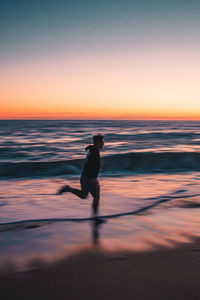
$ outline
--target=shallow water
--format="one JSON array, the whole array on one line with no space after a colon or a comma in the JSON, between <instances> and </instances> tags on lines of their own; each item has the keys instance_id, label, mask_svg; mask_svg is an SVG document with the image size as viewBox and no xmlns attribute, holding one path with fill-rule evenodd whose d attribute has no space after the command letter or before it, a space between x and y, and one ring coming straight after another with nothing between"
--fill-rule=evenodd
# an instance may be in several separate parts
<instances>
[{"instance_id":1,"label":"shallow water","mask_svg":"<svg viewBox=\"0 0 200 300\"><path fill-rule=\"evenodd\" d=\"M177 205L181 207L198 206L199 202L200 192L199 187L200 173L194 173L172 174L162 174L113 177L108 177L100 178L101 191L100 210L99 215L104 216L131 213L133 214L142 208L148 210L153 205L159 205L165 203L165 207L177 207ZM80 188L79 177L72 179L65 179L61 178L53 179L10 180L0 182L1 193L0 204L1 215L0 224L28 220L36 220L67 219L74 219L74 221L91 217L91 208L92 197L90 196L86 199L78 199L75 195L68 193L59 196L55 194L59 187L67 183L76 188Z\"/></svg>"}]
</instances>

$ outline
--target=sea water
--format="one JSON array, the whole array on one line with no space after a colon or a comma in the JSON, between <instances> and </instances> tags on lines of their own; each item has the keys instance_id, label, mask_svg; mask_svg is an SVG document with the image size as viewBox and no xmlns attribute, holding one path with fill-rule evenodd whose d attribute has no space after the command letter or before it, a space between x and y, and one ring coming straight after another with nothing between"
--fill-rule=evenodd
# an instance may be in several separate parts
<instances>
[{"instance_id":1,"label":"sea water","mask_svg":"<svg viewBox=\"0 0 200 300\"><path fill-rule=\"evenodd\" d=\"M39 256L46 260L66 254L72 246L87 244L91 242L104 244L111 249L117 249L122 246L128 249L138 249L150 248L153 243L165 245L173 244L173 241L184 242L188 241L188 236L199 235L200 193L199 189L200 169L200 122L188 121L141 121L109 120L0 120L0 127L0 239L0 266L12 258L21 260L25 257ZM101 170L99 178L101 189L100 214L107 222L101 226L101 233L95 226L91 226L91 196L84 200L68 193L57 197L56 192L63 184L69 184L76 188L80 188L79 179L86 154L85 147L92 143L92 136L98 133L104 134L105 145L101 152Z\"/></svg>"}]
</instances>

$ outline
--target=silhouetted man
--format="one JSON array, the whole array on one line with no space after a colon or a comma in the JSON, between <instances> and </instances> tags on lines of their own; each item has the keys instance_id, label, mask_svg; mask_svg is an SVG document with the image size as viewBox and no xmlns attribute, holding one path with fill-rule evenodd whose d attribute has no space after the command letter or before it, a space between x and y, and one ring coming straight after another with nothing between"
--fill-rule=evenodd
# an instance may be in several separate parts
<instances>
[{"instance_id":1,"label":"silhouetted man","mask_svg":"<svg viewBox=\"0 0 200 300\"><path fill-rule=\"evenodd\" d=\"M80 180L81 188L81 190L77 189L75 189L67 185L62 187L61 188L58 192L57 194L59 195L63 193L68 192L72 193L77 196L83 199L87 197L89 192L93 197L93 204L92 202L93 213L95 217L97 216L99 204L100 196L100 187L99 183L97 179L99 173L100 167L100 151L103 147L104 143L104 139L103 135L99 134L94 136L93 135L93 140L94 144L86 147L86 151L88 151L84 165Z\"/></svg>"}]
</instances>

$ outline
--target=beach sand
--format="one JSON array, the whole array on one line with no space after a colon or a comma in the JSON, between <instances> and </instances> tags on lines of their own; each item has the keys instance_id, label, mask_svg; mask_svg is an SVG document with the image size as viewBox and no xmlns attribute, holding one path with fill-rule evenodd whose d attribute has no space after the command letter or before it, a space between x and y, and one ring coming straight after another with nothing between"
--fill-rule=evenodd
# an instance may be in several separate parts
<instances>
[{"instance_id":1,"label":"beach sand","mask_svg":"<svg viewBox=\"0 0 200 300\"><path fill-rule=\"evenodd\" d=\"M200 274L200 239L198 238L191 243L178 245L175 249L161 248L153 251L139 252L114 252L104 251L95 246L86 248L71 256L51 264L38 266L38 268L29 272L1 273L0 278L0 299L4 300L8 299L33 300L31 299L44 300L49 300L53 299L58 300L66 299L81 300L89 300L144 299L168 299L188 299L192 300L200 299L200 286L199 282Z\"/></svg>"}]
</instances>

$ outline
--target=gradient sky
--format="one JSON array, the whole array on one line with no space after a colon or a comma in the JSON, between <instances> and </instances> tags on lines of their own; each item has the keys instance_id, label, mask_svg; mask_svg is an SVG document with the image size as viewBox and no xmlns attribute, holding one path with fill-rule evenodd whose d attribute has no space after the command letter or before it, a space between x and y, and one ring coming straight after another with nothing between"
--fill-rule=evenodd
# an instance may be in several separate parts
<instances>
[{"instance_id":1,"label":"gradient sky","mask_svg":"<svg viewBox=\"0 0 200 300\"><path fill-rule=\"evenodd\" d=\"M0 0L0 118L61 118L142 118L200 119L200 86L199 82L200 74L200 1L189 0L157 1L146 0L134 1L103 0L99 1L23 0Z\"/></svg>"}]
</instances>

